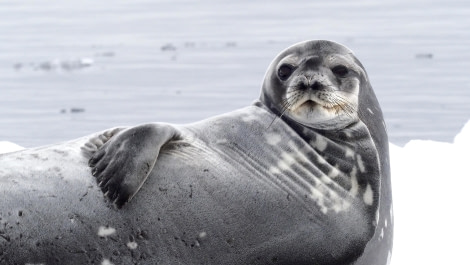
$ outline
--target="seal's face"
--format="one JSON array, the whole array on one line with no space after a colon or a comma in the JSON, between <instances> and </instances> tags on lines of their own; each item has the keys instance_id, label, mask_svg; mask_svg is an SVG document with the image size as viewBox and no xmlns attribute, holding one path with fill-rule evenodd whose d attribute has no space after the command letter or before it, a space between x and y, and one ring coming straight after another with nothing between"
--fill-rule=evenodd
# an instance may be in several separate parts
<instances>
[{"instance_id":1,"label":"seal's face","mask_svg":"<svg viewBox=\"0 0 470 265\"><path fill-rule=\"evenodd\" d=\"M268 71L263 87L263 93L260 100L276 112L308 127L319 129L341 129L358 120L358 99L359 91L361 84L361 76L365 75L364 71L350 51L345 47L330 41L310 41L297 44L282 52L274 61Z\"/></svg>"}]
</instances>

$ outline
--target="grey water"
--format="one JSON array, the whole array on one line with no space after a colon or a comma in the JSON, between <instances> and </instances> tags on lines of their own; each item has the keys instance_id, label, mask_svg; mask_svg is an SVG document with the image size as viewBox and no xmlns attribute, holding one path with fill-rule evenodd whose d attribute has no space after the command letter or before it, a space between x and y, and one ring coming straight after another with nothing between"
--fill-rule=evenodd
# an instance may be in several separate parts
<instances>
[{"instance_id":1,"label":"grey water","mask_svg":"<svg viewBox=\"0 0 470 265\"><path fill-rule=\"evenodd\" d=\"M412 139L426 139L451 142L470 117L470 2L456 0L418 1L391 0L379 1L343 1L221 0L214 1L164 0L113 1L1 0L0 5L0 140L6 140L28 147L61 142L111 127L157 121L176 123L188 123L246 106L258 97L265 70L276 55L283 49L299 41L310 39L330 39L349 46L364 65L383 109L391 142L401 146Z\"/></svg>"}]
</instances>

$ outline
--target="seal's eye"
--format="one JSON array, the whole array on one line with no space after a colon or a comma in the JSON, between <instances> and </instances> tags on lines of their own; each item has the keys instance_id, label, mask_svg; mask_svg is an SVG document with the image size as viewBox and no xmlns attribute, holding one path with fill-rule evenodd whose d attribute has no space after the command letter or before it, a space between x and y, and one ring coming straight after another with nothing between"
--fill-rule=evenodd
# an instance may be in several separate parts
<instances>
[{"instance_id":1,"label":"seal's eye","mask_svg":"<svg viewBox=\"0 0 470 265\"><path fill-rule=\"evenodd\" d=\"M342 65L337 65L339 66L336 66L332 68L332 72L336 75L340 77L345 77L348 73L349 72L347 68L346 67Z\"/></svg>"},{"instance_id":2,"label":"seal's eye","mask_svg":"<svg viewBox=\"0 0 470 265\"><path fill-rule=\"evenodd\" d=\"M283 66L282 64L278 70L278 75L280 79L284 81L289 78L293 71L293 67L289 65L285 64Z\"/></svg>"}]
</instances>

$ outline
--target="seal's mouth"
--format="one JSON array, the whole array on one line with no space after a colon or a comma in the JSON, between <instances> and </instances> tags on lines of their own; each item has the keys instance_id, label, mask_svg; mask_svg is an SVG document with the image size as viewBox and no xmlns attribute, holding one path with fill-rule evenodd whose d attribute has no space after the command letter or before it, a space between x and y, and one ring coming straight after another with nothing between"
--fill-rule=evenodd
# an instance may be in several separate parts
<instances>
[{"instance_id":1,"label":"seal's mouth","mask_svg":"<svg viewBox=\"0 0 470 265\"><path fill-rule=\"evenodd\" d=\"M323 104L319 102L315 101L311 99L307 99L309 100L306 100L302 103L299 106L299 107L304 108L308 108L313 109L317 108L332 109L336 108L338 106L335 104Z\"/></svg>"},{"instance_id":2,"label":"seal's mouth","mask_svg":"<svg viewBox=\"0 0 470 265\"><path fill-rule=\"evenodd\" d=\"M321 105L314 101L310 99L308 100L307 100L300 104L299 107L312 108L312 109L317 107L321 106Z\"/></svg>"},{"instance_id":3,"label":"seal's mouth","mask_svg":"<svg viewBox=\"0 0 470 265\"><path fill-rule=\"evenodd\" d=\"M345 111L345 107L341 104L336 103L324 102L320 100L316 100L308 99L303 102L299 103L294 111L303 111L306 113L328 113L332 115L337 115L342 112Z\"/></svg>"}]
</instances>

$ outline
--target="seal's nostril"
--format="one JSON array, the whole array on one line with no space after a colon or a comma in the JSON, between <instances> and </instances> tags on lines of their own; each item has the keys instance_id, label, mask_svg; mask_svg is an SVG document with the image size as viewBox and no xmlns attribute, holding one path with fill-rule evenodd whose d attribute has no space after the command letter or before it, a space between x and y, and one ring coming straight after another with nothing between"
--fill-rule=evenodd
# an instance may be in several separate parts
<instances>
[{"instance_id":1,"label":"seal's nostril","mask_svg":"<svg viewBox=\"0 0 470 265\"><path fill-rule=\"evenodd\" d=\"M299 82L297 85L297 89L302 90L306 90L310 89L315 90L320 90L323 86L320 82L316 81L312 81L314 82Z\"/></svg>"},{"instance_id":2,"label":"seal's nostril","mask_svg":"<svg viewBox=\"0 0 470 265\"><path fill-rule=\"evenodd\" d=\"M305 82L300 82L297 87L298 87L299 90L306 90L308 88L307 84L303 83Z\"/></svg>"},{"instance_id":3,"label":"seal's nostril","mask_svg":"<svg viewBox=\"0 0 470 265\"><path fill-rule=\"evenodd\" d=\"M310 88L314 89L312 90L317 90L321 89L322 86L319 82L315 81L310 85Z\"/></svg>"}]
</instances>

